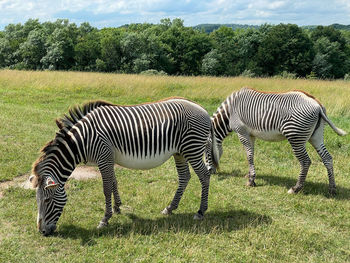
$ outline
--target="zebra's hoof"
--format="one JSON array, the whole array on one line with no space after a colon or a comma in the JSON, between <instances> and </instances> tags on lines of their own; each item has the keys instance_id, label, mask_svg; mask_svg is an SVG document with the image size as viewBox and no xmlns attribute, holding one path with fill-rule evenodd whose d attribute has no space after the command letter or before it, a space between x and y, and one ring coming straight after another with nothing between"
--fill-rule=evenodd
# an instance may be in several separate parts
<instances>
[{"instance_id":1,"label":"zebra's hoof","mask_svg":"<svg viewBox=\"0 0 350 263\"><path fill-rule=\"evenodd\" d=\"M246 186L253 187L257 186L255 185L257 184L253 181L248 181L246 184Z\"/></svg>"},{"instance_id":2,"label":"zebra's hoof","mask_svg":"<svg viewBox=\"0 0 350 263\"><path fill-rule=\"evenodd\" d=\"M106 222L100 221L98 227L97 225L97 229L101 229L107 226L108 224L108 222Z\"/></svg>"},{"instance_id":3,"label":"zebra's hoof","mask_svg":"<svg viewBox=\"0 0 350 263\"><path fill-rule=\"evenodd\" d=\"M204 215L200 214L201 213L196 213L194 216L194 220L203 220L204 219Z\"/></svg>"},{"instance_id":4,"label":"zebra's hoof","mask_svg":"<svg viewBox=\"0 0 350 263\"><path fill-rule=\"evenodd\" d=\"M163 215L171 215L172 213L173 212L166 207L162 212Z\"/></svg>"},{"instance_id":5,"label":"zebra's hoof","mask_svg":"<svg viewBox=\"0 0 350 263\"><path fill-rule=\"evenodd\" d=\"M329 193L331 196L335 196L337 194L336 189L337 188L329 188Z\"/></svg>"},{"instance_id":6,"label":"zebra's hoof","mask_svg":"<svg viewBox=\"0 0 350 263\"><path fill-rule=\"evenodd\" d=\"M288 190L288 194L296 194L302 190L302 187L297 187L295 186L293 187Z\"/></svg>"},{"instance_id":7,"label":"zebra's hoof","mask_svg":"<svg viewBox=\"0 0 350 263\"><path fill-rule=\"evenodd\" d=\"M208 169L209 173L212 174L216 174L216 168L214 167L212 167Z\"/></svg>"},{"instance_id":8,"label":"zebra's hoof","mask_svg":"<svg viewBox=\"0 0 350 263\"><path fill-rule=\"evenodd\" d=\"M296 194L296 193L293 188L291 188L288 190L288 194Z\"/></svg>"},{"instance_id":9,"label":"zebra's hoof","mask_svg":"<svg viewBox=\"0 0 350 263\"><path fill-rule=\"evenodd\" d=\"M113 213L117 214L121 214L121 211L119 207L114 207L113 209Z\"/></svg>"}]
</instances>

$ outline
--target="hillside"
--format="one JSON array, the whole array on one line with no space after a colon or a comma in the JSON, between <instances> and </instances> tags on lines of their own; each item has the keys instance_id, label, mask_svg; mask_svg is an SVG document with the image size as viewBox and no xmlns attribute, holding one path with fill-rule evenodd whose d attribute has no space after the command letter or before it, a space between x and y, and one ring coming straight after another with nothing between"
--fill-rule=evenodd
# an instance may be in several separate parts
<instances>
[{"instance_id":1,"label":"hillside","mask_svg":"<svg viewBox=\"0 0 350 263\"><path fill-rule=\"evenodd\" d=\"M194 28L199 30L203 30L207 33L214 32L212 31L216 30L222 26L225 26L234 29L234 30L239 29L256 28L256 29L260 27L260 25L256 25L238 24L200 24L193 27ZM336 29L341 30L345 30L350 31L350 25L334 24L333 24L329 26L331 26ZM310 29L310 30L314 29L319 25L309 25L305 26L302 26L302 28L306 29Z\"/></svg>"}]
</instances>

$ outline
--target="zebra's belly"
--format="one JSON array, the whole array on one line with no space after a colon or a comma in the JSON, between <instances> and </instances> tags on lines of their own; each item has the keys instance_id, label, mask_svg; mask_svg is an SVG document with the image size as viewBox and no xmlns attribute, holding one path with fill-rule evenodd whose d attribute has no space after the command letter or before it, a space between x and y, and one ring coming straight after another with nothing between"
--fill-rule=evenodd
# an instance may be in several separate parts
<instances>
[{"instance_id":1,"label":"zebra's belly","mask_svg":"<svg viewBox=\"0 0 350 263\"><path fill-rule=\"evenodd\" d=\"M172 155L176 153L176 151L169 151L165 152L162 152L162 154L158 154L150 156L146 156L126 155L117 151L115 155L115 160L116 164L120 165L127 168L134 169L140 169L144 170L154 168L159 166L169 159Z\"/></svg>"},{"instance_id":2,"label":"zebra's belly","mask_svg":"<svg viewBox=\"0 0 350 263\"><path fill-rule=\"evenodd\" d=\"M250 134L257 138L267 141L281 141L286 139L287 138L278 131L279 130L264 131L254 130L250 130Z\"/></svg>"}]
</instances>

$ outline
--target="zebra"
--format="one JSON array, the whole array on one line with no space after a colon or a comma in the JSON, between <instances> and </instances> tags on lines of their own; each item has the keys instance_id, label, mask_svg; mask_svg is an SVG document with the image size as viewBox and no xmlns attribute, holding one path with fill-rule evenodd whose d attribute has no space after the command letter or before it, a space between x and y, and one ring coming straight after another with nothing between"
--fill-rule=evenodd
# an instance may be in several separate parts
<instances>
[{"instance_id":1,"label":"zebra","mask_svg":"<svg viewBox=\"0 0 350 263\"><path fill-rule=\"evenodd\" d=\"M326 115L326 110L316 98L306 92L300 91L292 91L281 93L264 92L245 87L227 97L214 114L212 118L212 122L214 127L217 149L220 158L223 152L222 146L222 142L227 135L233 131L235 131L246 152L249 168L247 186L256 186L255 179L256 176L254 164L254 143L256 138L268 141L279 141L287 139L291 146L296 157L300 164L300 172L298 180L295 186L291 187L288 191L289 194L297 193L303 188L306 177L311 161L306 150L306 142L310 142L313 147L315 148L327 170L329 182L329 194L336 194L336 186L333 171L333 161L332 157L324 145L324 127L326 123L340 136L346 135L346 132L338 128L330 121ZM216 170L210 168L213 160L206 158L206 164L209 170Z\"/></svg>"},{"instance_id":2,"label":"zebra","mask_svg":"<svg viewBox=\"0 0 350 263\"><path fill-rule=\"evenodd\" d=\"M105 211L104 216L98 225L98 229L107 226L113 212L120 213L121 200L119 194L114 169L115 163L127 168L136 169L150 169L160 165L173 156L178 174L178 187L171 203L161 212L166 215L170 215L177 208L183 193L190 179L189 162L199 178L202 187L200 207L193 219L202 219L208 206L208 198L210 174L204 163L203 155L207 149L208 138L214 136L210 115L199 105L183 98L174 97L151 103L127 106L120 106L103 101L97 101L86 103L82 107L76 106L70 109L68 115L56 120L59 130L56 134L55 138L44 146L41 151L41 155L33 165L30 181L37 190L36 195L38 209L37 226L42 235L50 235L55 231L57 222L67 201L67 197L64 186L68 178L79 163L93 162L98 165L102 178L105 201ZM218 155L214 151L211 155L214 164L217 165ZM112 193L114 198L114 206L112 211Z\"/></svg>"}]
</instances>

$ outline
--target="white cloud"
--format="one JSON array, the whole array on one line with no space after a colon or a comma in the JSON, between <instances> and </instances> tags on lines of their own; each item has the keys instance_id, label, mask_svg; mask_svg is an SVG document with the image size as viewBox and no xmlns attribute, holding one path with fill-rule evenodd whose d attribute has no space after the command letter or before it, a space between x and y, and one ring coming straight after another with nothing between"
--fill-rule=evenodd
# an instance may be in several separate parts
<instances>
[{"instance_id":1,"label":"white cloud","mask_svg":"<svg viewBox=\"0 0 350 263\"><path fill-rule=\"evenodd\" d=\"M282 7L285 6L286 2L284 1L275 1L268 4L268 6L269 9L277 9Z\"/></svg>"}]
</instances>

